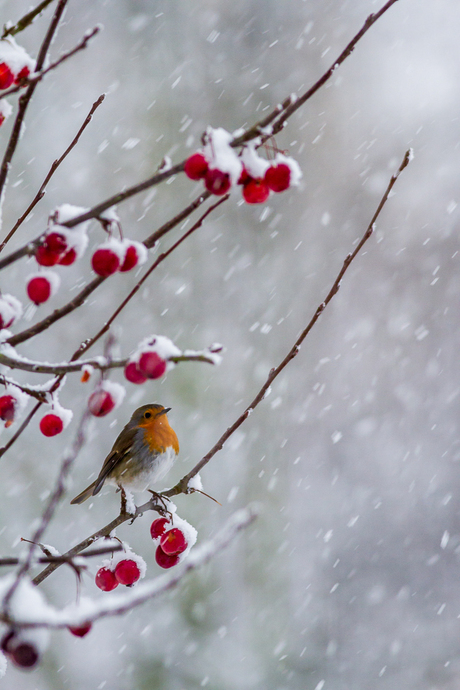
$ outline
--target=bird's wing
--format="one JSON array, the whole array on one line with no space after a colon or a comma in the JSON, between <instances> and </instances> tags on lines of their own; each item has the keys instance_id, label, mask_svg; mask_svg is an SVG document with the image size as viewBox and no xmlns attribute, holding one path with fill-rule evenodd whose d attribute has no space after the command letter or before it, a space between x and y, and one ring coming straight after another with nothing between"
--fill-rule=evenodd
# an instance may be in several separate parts
<instances>
[{"instance_id":1,"label":"bird's wing","mask_svg":"<svg viewBox=\"0 0 460 690\"><path fill-rule=\"evenodd\" d=\"M116 440L112 449L104 461L102 468L96 480L93 495L96 495L101 489L105 481L112 471L126 456L130 451L137 431L137 427L132 429L124 429Z\"/></svg>"}]
</instances>

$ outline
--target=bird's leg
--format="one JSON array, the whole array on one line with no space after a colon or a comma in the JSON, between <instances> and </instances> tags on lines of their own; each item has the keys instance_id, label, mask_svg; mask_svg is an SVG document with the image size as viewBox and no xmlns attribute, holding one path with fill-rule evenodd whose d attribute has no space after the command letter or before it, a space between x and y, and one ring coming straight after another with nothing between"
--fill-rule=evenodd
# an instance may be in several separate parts
<instances>
[{"instance_id":1,"label":"bird's leg","mask_svg":"<svg viewBox=\"0 0 460 690\"><path fill-rule=\"evenodd\" d=\"M163 517L169 517L170 520L172 520L172 513L167 509L167 505L168 499L161 494L152 490L148 489L148 491L152 494L152 498L156 498L157 504L155 508L159 514Z\"/></svg>"}]
</instances>

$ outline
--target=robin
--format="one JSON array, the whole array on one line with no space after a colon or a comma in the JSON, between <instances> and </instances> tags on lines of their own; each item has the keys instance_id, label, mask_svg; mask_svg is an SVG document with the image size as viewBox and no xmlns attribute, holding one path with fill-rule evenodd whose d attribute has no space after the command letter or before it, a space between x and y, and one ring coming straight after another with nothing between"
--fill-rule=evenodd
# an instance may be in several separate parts
<instances>
[{"instance_id":1,"label":"robin","mask_svg":"<svg viewBox=\"0 0 460 690\"><path fill-rule=\"evenodd\" d=\"M179 444L176 434L169 424L167 414L171 408L166 408L159 404L151 403L139 407L133 414L130 420L120 433L104 462L101 470L96 480L72 500L71 504L80 504L100 491L105 482L116 486L124 492L124 488L131 491L141 491L146 490L149 484L157 481L164 477L171 468L179 450Z\"/></svg>"}]
</instances>

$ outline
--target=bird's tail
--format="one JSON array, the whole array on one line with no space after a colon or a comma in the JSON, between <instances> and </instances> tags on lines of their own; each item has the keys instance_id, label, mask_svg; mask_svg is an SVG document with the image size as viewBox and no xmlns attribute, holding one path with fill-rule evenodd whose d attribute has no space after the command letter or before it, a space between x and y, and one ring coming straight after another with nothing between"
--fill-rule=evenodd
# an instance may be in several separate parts
<instances>
[{"instance_id":1,"label":"bird's tail","mask_svg":"<svg viewBox=\"0 0 460 690\"><path fill-rule=\"evenodd\" d=\"M83 491L74 498L72 499L71 504L81 504L93 495L93 492L96 485L96 481L95 481L91 484Z\"/></svg>"}]
</instances>

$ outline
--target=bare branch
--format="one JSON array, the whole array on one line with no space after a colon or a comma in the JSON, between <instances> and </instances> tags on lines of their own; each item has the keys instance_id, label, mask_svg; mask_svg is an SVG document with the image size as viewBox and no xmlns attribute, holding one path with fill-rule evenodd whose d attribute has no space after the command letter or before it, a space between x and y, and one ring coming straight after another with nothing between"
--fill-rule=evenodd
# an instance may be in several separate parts
<instances>
[{"instance_id":1,"label":"bare branch","mask_svg":"<svg viewBox=\"0 0 460 690\"><path fill-rule=\"evenodd\" d=\"M78 555L78 558L89 558L113 553L122 550L123 546L120 544L114 544L113 546L103 547L90 550ZM57 563L61 565L72 561L74 557L63 555L50 555L40 557L34 560L34 563L42 564ZM22 562L20 558L10 557L6 557L4 558L0 558L0 567L5 566L13 566L18 565Z\"/></svg>"}]
</instances>

